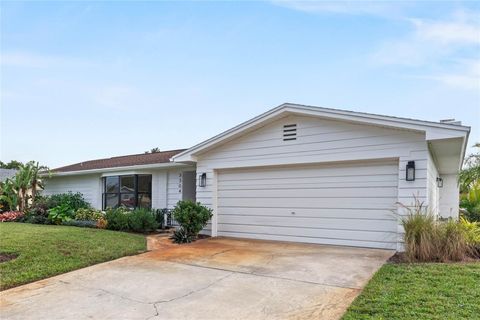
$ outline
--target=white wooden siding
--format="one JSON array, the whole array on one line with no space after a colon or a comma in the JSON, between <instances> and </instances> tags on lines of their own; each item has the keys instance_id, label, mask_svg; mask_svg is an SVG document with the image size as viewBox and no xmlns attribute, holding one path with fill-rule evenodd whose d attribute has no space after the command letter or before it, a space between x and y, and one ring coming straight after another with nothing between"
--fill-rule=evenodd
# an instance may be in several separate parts
<instances>
[{"instance_id":1,"label":"white wooden siding","mask_svg":"<svg viewBox=\"0 0 480 320\"><path fill-rule=\"evenodd\" d=\"M266 239L270 237L287 241L296 241L329 244L337 244L395 249L397 245L397 220L394 214L397 197L397 175L398 165L396 161L381 162L371 161L367 162L352 162L321 165L311 165L223 170L218 171L218 235Z\"/></svg>"},{"instance_id":2,"label":"white wooden siding","mask_svg":"<svg viewBox=\"0 0 480 320\"><path fill-rule=\"evenodd\" d=\"M439 191L437 185L437 178L439 176L435 162L433 156L429 151L428 156L427 181L427 194L428 196L425 203L428 207L429 212L430 212L436 216L438 216L439 212Z\"/></svg>"},{"instance_id":3,"label":"white wooden siding","mask_svg":"<svg viewBox=\"0 0 480 320\"><path fill-rule=\"evenodd\" d=\"M172 208L176 206L177 202L181 200L182 198L182 170L170 170L168 171L167 194L167 208Z\"/></svg>"},{"instance_id":4,"label":"white wooden siding","mask_svg":"<svg viewBox=\"0 0 480 320\"><path fill-rule=\"evenodd\" d=\"M445 218L449 218L458 219L459 213L459 187L457 178L458 178L456 174L450 174L448 175L442 175L443 181L443 188L439 188L439 212L441 216Z\"/></svg>"},{"instance_id":5,"label":"white wooden siding","mask_svg":"<svg viewBox=\"0 0 480 320\"><path fill-rule=\"evenodd\" d=\"M75 193L78 192L82 193L86 201L90 203L94 208L101 209L102 205L102 186L100 174L96 174L92 175L72 176L61 177L61 176L54 177L45 180L45 188L42 192L42 194L47 195L57 194L71 192Z\"/></svg>"},{"instance_id":6,"label":"white wooden siding","mask_svg":"<svg viewBox=\"0 0 480 320\"><path fill-rule=\"evenodd\" d=\"M197 187L197 200L215 209L213 200L214 170L268 166L282 166L296 164L305 164L378 159L398 159L397 175L398 185L397 201L407 205L413 204L413 196L417 195L421 201L427 201L427 189L428 149L424 134L416 132L364 125L305 116L290 115L279 120L274 121L254 131L244 135L197 156L197 173L207 172L207 187ZM297 124L297 140L289 141L282 141L283 124ZM412 160L416 162L416 180L412 182L405 180L405 171L406 163ZM402 228L398 225L398 242L401 247L401 238ZM406 212L397 206L397 213L403 216ZM382 176L374 172L374 176Z\"/></svg>"},{"instance_id":7,"label":"white wooden siding","mask_svg":"<svg viewBox=\"0 0 480 320\"><path fill-rule=\"evenodd\" d=\"M112 173L104 174L103 176L116 175L139 174L152 174L152 208L173 208L182 197L182 181L181 176L183 170L192 170L191 166L186 168L170 169L161 169L118 171ZM63 193L70 191L75 192L81 192L89 203L94 207L98 209L102 209L102 195L103 191L102 178L102 174L89 174L85 175L65 176L54 176L46 181L43 193L47 195Z\"/></svg>"}]
</instances>

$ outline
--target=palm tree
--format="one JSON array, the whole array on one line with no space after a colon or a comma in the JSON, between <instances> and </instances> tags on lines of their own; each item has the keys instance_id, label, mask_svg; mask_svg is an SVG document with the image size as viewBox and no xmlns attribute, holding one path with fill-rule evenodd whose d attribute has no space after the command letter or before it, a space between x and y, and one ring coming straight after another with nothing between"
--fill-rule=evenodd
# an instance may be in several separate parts
<instances>
[{"instance_id":1,"label":"palm tree","mask_svg":"<svg viewBox=\"0 0 480 320\"><path fill-rule=\"evenodd\" d=\"M6 180L3 184L2 189L2 196L1 200L7 202L10 207L10 210L17 210L23 211L28 208L29 200L35 201L38 189L43 189L43 181L40 174L45 171L48 172L48 168L44 166L40 166L38 162L31 161L25 164L22 164L14 177Z\"/></svg>"}]
</instances>

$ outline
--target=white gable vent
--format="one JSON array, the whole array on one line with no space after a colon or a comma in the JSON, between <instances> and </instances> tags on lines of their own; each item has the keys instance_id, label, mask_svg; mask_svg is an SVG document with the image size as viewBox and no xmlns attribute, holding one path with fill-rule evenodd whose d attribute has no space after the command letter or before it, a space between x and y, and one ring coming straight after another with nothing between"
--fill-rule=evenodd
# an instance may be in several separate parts
<instances>
[{"instance_id":1,"label":"white gable vent","mask_svg":"<svg viewBox=\"0 0 480 320\"><path fill-rule=\"evenodd\" d=\"M283 141L285 141L296 140L297 132L297 124L287 124L283 126Z\"/></svg>"}]
</instances>

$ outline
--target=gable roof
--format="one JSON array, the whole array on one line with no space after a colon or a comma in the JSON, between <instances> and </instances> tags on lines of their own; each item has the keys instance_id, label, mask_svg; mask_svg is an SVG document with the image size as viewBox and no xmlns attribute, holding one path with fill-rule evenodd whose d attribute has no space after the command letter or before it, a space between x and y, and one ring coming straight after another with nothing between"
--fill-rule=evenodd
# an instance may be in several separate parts
<instances>
[{"instance_id":1,"label":"gable roof","mask_svg":"<svg viewBox=\"0 0 480 320\"><path fill-rule=\"evenodd\" d=\"M86 171L99 169L116 168L128 167L155 164L170 163L170 158L179 153L186 150L184 149L180 149L176 150L172 150L153 153L135 154L101 159L91 160L70 165L57 168L50 170L55 173Z\"/></svg>"},{"instance_id":2,"label":"gable roof","mask_svg":"<svg viewBox=\"0 0 480 320\"><path fill-rule=\"evenodd\" d=\"M351 122L353 123L370 125L414 131L419 132L424 132L426 136L426 140L432 140L454 138L464 138L463 154L465 152L466 144L471 127L448 123L428 121L405 118L358 112L336 109L319 107L289 103L285 103L264 113L196 145L172 157L172 160L176 162L196 162L196 155L211 149L236 138L244 134L255 130L269 122L271 122L292 114L317 117L327 119Z\"/></svg>"}]
</instances>

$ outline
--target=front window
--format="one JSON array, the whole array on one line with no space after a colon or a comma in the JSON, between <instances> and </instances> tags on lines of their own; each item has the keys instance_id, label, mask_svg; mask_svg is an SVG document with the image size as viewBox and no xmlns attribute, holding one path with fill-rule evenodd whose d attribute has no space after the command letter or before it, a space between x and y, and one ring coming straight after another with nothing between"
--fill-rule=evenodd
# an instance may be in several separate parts
<instances>
[{"instance_id":1,"label":"front window","mask_svg":"<svg viewBox=\"0 0 480 320\"><path fill-rule=\"evenodd\" d=\"M126 175L124 176L111 176L103 178L104 183L103 196L103 209L114 208L121 206L132 208L138 207L151 208L152 179L152 175Z\"/></svg>"}]
</instances>

